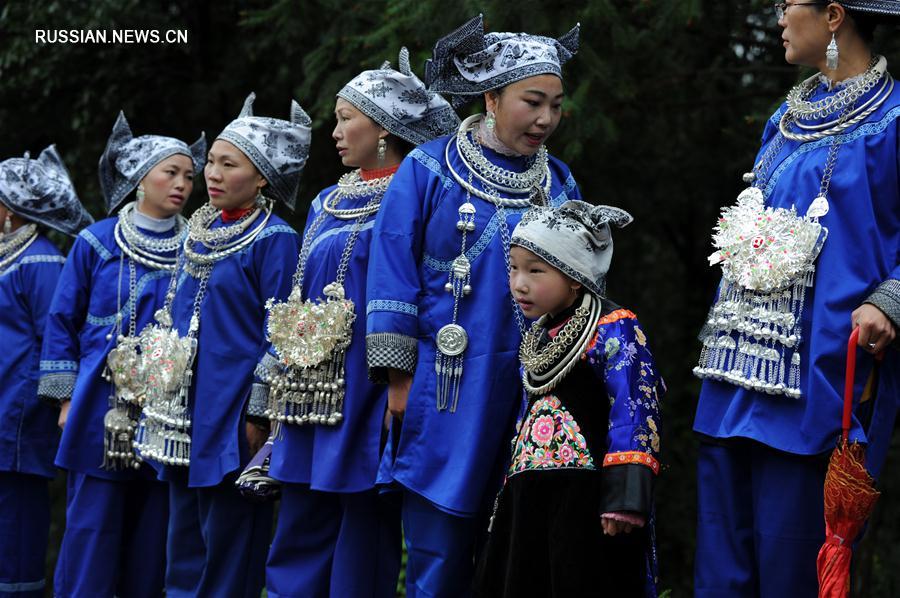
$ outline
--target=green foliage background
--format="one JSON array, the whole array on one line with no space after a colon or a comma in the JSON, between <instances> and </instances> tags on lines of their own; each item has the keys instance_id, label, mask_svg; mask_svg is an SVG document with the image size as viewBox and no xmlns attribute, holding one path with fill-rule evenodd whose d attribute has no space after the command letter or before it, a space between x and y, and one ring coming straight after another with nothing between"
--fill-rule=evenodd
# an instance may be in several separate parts
<instances>
[{"instance_id":1,"label":"green foliage background","mask_svg":"<svg viewBox=\"0 0 900 598\"><path fill-rule=\"evenodd\" d=\"M581 52L566 68L565 117L549 149L570 164L586 200L620 205L634 214L636 223L618 234L609 295L640 315L670 389L665 401L664 470L658 489L659 541L663 586L679 597L691 594L695 512L695 441L690 428L699 384L689 375L699 349L696 340L717 276L706 264L710 230L720 207L732 201L741 187L740 174L751 166L765 121L801 73L784 63L778 28L769 1L673 0L505 0L444 2L437 0L279 0L271 1L58 0L0 2L0 158L37 151L56 142L90 211L98 218L104 215L96 175L97 162L119 109L124 109L135 133L169 134L192 142L203 129L212 139L236 114L249 90L257 91L256 114L286 117L293 96L314 116L313 145L293 223L301 227L311 198L343 172L330 140L334 94L359 71L396 58L401 45L409 46L417 72L437 38L481 11L488 29L561 35L577 22L582 23ZM881 484L886 492L858 554L855 592L862 597L900 595L900 543L900 460L896 443ZM115 29L188 29L187 45L41 45L34 43L34 29ZM50 561L55 557L64 515L64 481L55 481L56 510ZM896 29L882 32L875 46L900 65L900 37ZM191 207L200 204L206 192L199 178Z\"/></svg>"}]
</instances>

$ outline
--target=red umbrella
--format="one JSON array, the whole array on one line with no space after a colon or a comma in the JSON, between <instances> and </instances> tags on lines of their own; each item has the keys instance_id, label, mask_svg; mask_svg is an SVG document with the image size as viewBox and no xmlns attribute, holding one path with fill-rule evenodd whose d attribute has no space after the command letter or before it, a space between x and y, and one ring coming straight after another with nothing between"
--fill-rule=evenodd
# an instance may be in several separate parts
<instances>
[{"instance_id":1,"label":"red umbrella","mask_svg":"<svg viewBox=\"0 0 900 598\"><path fill-rule=\"evenodd\" d=\"M865 468L865 446L848 440L853 402L853 389L859 328L855 328L851 334L848 346L841 442L831 455L824 485L824 508L826 527L826 540L818 554L817 563L820 598L844 598L849 595L852 545L875 506L880 494L874 487L874 481Z\"/></svg>"}]
</instances>

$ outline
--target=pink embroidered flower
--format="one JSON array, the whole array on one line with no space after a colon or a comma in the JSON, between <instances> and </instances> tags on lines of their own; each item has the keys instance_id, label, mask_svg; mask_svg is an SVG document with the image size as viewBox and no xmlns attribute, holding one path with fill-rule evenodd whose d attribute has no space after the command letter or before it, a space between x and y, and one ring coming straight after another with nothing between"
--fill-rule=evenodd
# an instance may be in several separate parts
<instances>
[{"instance_id":1,"label":"pink embroidered flower","mask_svg":"<svg viewBox=\"0 0 900 598\"><path fill-rule=\"evenodd\" d=\"M548 415L537 418L531 428L531 438L538 445L543 447L548 445L551 441L553 437L555 427L553 417Z\"/></svg>"},{"instance_id":2,"label":"pink embroidered flower","mask_svg":"<svg viewBox=\"0 0 900 598\"><path fill-rule=\"evenodd\" d=\"M575 460L576 456L575 451L571 445L567 442L563 442L559 447L557 453L559 462L565 465L569 465Z\"/></svg>"},{"instance_id":3,"label":"pink embroidered flower","mask_svg":"<svg viewBox=\"0 0 900 598\"><path fill-rule=\"evenodd\" d=\"M553 464L553 457L552 452L541 449L536 449L533 454L531 460L532 466L538 468L546 467Z\"/></svg>"}]
</instances>

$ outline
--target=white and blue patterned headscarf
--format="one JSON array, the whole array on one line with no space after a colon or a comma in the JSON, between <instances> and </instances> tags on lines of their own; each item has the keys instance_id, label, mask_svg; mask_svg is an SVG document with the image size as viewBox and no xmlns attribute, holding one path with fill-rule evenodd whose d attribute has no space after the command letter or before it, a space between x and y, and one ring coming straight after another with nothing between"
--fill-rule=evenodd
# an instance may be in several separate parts
<instances>
[{"instance_id":1,"label":"white and blue patterned headscarf","mask_svg":"<svg viewBox=\"0 0 900 598\"><path fill-rule=\"evenodd\" d=\"M900 17L900 0L834 0L839 4L850 10L879 15L896 17Z\"/></svg>"},{"instance_id":2,"label":"white and blue patterned headscarf","mask_svg":"<svg viewBox=\"0 0 900 598\"><path fill-rule=\"evenodd\" d=\"M308 158L311 138L311 119L295 100L291 103L291 121L267 117L254 116L252 110L255 93L251 93L246 99L239 116L227 126L217 138L230 142L247 156L268 183L261 193L284 203L293 211L302 173Z\"/></svg>"},{"instance_id":3,"label":"white and blue patterned headscarf","mask_svg":"<svg viewBox=\"0 0 900 598\"><path fill-rule=\"evenodd\" d=\"M595 206L583 201L570 200L557 207L537 207L527 211L512 233L510 244L527 249L572 279L580 283L596 296L603 296L605 292L605 279L610 267L613 251L611 226L621 228L632 222L633 218L628 212L611 206L601 205Z\"/></svg>"},{"instance_id":4,"label":"white and blue patterned headscarf","mask_svg":"<svg viewBox=\"0 0 900 598\"><path fill-rule=\"evenodd\" d=\"M127 195L133 191L150 170L163 160L173 155L183 154L192 160L195 175L199 174L205 162L206 156L206 142L204 132L191 147L181 140L166 136L146 135L134 137L123 112L120 111L105 150L100 160L99 171L101 190L106 200L108 213L112 213L121 203Z\"/></svg>"},{"instance_id":5,"label":"white and blue patterned headscarf","mask_svg":"<svg viewBox=\"0 0 900 598\"><path fill-rule=\"evenodd\" d=\"M482 16L480 15L438 41L435 46L432 59L426 62L426 84L430 90L452 96L453 105L458 107L487 92L533 76L551 74L562 78L562 65L578 51L580 24L576 26L563 36L557 39L523 33L492 33L485 35Z\"/></svg>"},{"instance_id":6,"label":"white and blue patterned headscarf","mask_svg":"<svg viewBox=\"0 0 900 598\"><path fill-rule=\"evenodd\" d=\"M0 162L0 202L14 213L30 221L47 226L68 235L74 236L83 228L91 224L94 220L81 204L68 172L53 144L44 150L36 160L30 159L30 155L26 152L23 158L13 158Z\"/></svg>"},{"instance_id":7,"label":"white and blue patterned headscarf","mask_svg":"<svg viewBox=\"0 0 900 598\"><path fill-rule=\"evenodd\" d=\"M390 62L386 62L378 69L364 71L348 83L337 95L350 103L389 132L413 144L417 145L452 132L458 127L460 120L449 104L440 95L427 90L423 82L411 71L408 50L404 46L399 53L398 70L391 68Z\"/></svg>"}]
</instances>

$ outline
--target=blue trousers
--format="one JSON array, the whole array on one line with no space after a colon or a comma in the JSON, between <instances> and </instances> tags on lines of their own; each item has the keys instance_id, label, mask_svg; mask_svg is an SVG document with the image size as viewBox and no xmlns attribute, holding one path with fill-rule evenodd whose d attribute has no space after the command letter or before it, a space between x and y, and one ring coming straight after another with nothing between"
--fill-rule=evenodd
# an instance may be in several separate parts
<instances>
[{"instance_id":1,"label":"blue trousers","mask_svg":"<svg viewBox=\"0 0 900 598\"><path fill-rule=\"evenodd\" d=\"M39 598L43 596L45 584L44 570L50 523L49 479L40 476L16 472L0 471L0 597L10 596Z\"/></svg>"},{"instance_id":2,"label":"blue trousers","mask_svg":"<svg viewBox=\"0 0 900 598\"><path fill-rule=\"evenodd\" d=\"M439 509L432 503L414 492L402 490L402 521L408 556L406 575L407 598L457 598L471 596L474 573L474 562L480 523L486 528L488 520L455 516Z\"/></svg>"},{"instance_id":3,"label":"blue trousers","mask_svg":"<svg viewBox=\"0 0 900 598\"><path fill-rule=\"evenodd\" d=\"M726 444L701 443L698 460L698 522L695 567L695 598L741 598L770 597L815 598L818 592L816 557L825 537L823 495L827 456L808 457L781 452L751 440L735 440Z\"/></svg>"},{"instance_id":4,"label":"blue trousers","mask_svg":"<svg viewBox=\"0 0 900 598\"><path fill-rule=\"evenodd\" d=\"M54 576L55 595L61 598L159 597L163 591L166 533L165 525L168 515L168 504L165 484L152 480L113 481L75 472L68 472L66 526Z\"/></svg>"},{"instance_id":5,"label":"blue trousers","mask_svg":"<svg viewBox=\"0 0 900 598\"><path fill-rule=\"evenodd\" d=\"M401 557L400 504L390 496L380 496L376 490L357 493L331 493L312 490L306 485L288 483L283 486L277 526L266 567L267 594L274 598L317 598L321 597L390 598L395 597Z\"/></svg>"},{"instance_id":6,"label":"blue trousers","mask_svg":"<svg viewBox=\"0 0 900 598\"><path fill-rule=\"evenodd\" d=\"M265 560L271 532L273 511L272 503L255 504L241 498L230 478L215 487L190 488L182 481L169 482L170 511L167 549L166 598L194 597L237 598L259 598L265 579Z\"/></svg>"}]
</instances>

